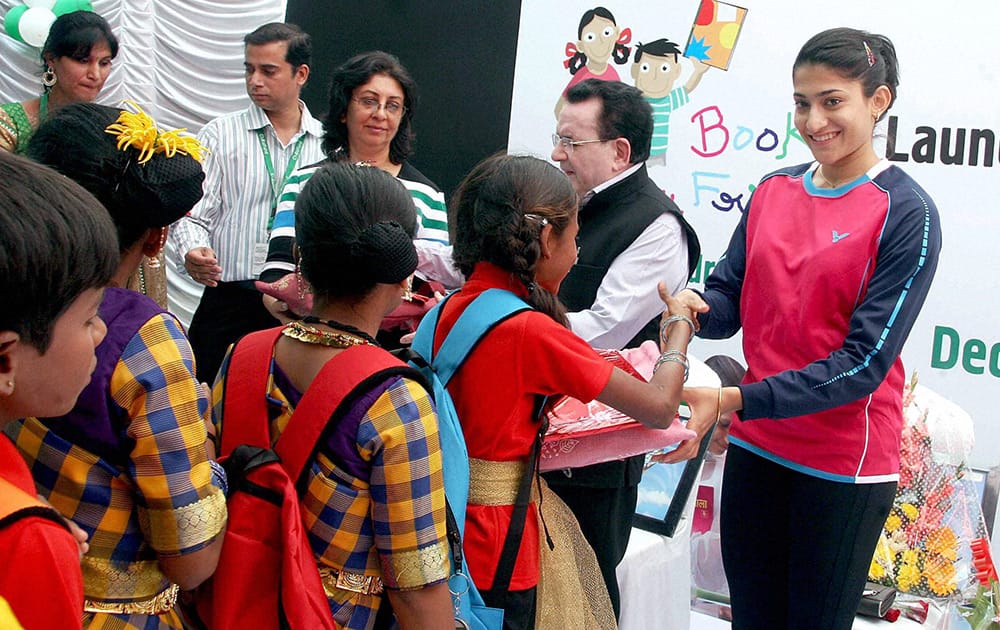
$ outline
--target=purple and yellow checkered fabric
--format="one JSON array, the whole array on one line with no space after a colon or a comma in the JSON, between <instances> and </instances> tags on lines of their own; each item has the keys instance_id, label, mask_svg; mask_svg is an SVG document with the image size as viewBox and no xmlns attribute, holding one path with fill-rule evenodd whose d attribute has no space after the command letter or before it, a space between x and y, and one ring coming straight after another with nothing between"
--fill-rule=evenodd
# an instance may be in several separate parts
<instances>
[{"instance_id":1,"label":"purple and yellow checkered fabric","mask_svg":"<svg viewBox=\"0 0 1000 630\"><path fill-rule=\"evenodd\" d=\"M338 427L357 427L348 457L334 453L330 443L324 445L310 467L307 487L301 503L311 545L320 565L381 578L387 588L408 590L444 581L449 575L442 465L436 413L427 391L416 382L395 375L360 398L338 422ZM340 628L371 628L382 597L338 590L327 592L334 618ZM298 392L285 393L276 385L274 362L268 384L271 436L275 442L290 419L293 408L288 398L298 401ZM214 391L215 410L220 411L222 389L228 369L227 356Z\"/></svg>"},{"instance_id":2,"label":"purple and yellow checkered fabric","mask_svg":"<svg viewBox=\"0 0 1000 630\"><path fill-rule=\"evenodd\" d=\"M170 584L157 565L157 555L175 556L197 551L216 539L225 524L225 498L212 481L205 446L207 435L201 414L209 404L194 374L192 352L178 324L170 315L160 314L147 321L127 344L113 371L107 396L110 416L123 422L115 464L59 437L59 420L42 422L31 418L9 425L4 429L26 459L41 494L63 514L77 522L89 535L90 550L82 561L86 598L107 601L141 600L156 595ZM100 627L102 617L115 628L145 628L150 623L164 623L171 628L175 614L162 615L158 621L140 616L98 614L90 627Z\"/></svg>"}]
</instances>

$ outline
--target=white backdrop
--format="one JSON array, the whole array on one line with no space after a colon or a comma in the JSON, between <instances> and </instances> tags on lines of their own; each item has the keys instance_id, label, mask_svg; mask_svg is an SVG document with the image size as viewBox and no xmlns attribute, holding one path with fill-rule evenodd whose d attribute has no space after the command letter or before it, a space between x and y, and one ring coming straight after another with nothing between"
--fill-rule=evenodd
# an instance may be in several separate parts
<instances>
[{"instance_id":1,"label":"white backdrop","mask_svg":"<svg viewBox=\"0 0 1000 630\"><path fill-rule=\"evenodd\" d=\"M932 163L900 163L935 199L941 216L944 244L934 285L902 355L907 372L917 371L920 382L962 406L975 418L976 442L970 463L981 468L1000 464L1000 427L994 410L1000 395L1000 329L996 310L1000 303L1000 280L993 269L997 258L994 248L1000 228L997 200L1000 196L1000 138L988 155L980 148L977 166L969 165L969 141L974 129L1000 135L1000 93L995 40L1000 27L1000 5L994 0L970 0L951 6L902 0L847 0L813 11L797 0L736 0L749 11L728 70L709 69L685 106L672 114L666 166L650 166L651 176L674 198L701 237L704 262L713 263L723 251L738 220L739 209L731 199L748 199L750 188L768 171L812 159L806 145L790 134L792 110L791 65L798 50L810 35L833 26L850 26L884 34L895 42L901 68L899 99L890 111L897 126L896 153L920 153L932 133L937 141ZM522 4L509 142L510 151L550 156L550 135L555 130L554 105L571 76L563 65L565 44L577 41L577 28L583 12L596 6L591 2L525 0ZM685 45L700 0L608 0L602 3L614 14L618 27L632 29L631 46L663 37ZM741 356L739 341L698 341L692 351L702 358L722 352ZM962 165L942 163L942 135L948 133L952 150L962 129L966 137ZM615 66L622 81L631 84L631 55L628 64ZM675 88L686 82L691 63L683 59L684 72ZM883 135L878 150L883 151L887 120L875 132ZM935 353L935 333L944 341Z\"/></svg>"},{"instance_id":2,"label":"white backdrop","mask_svg":"<svg viewBox=\"0 0 1000 630\"><path fill-rule=\"evenodd\" d=\"M246 107L248 103L243 73L243 36L262 24L285 20L286 0L172 0L168 2L149 0L93 0L94 9L108 21L119 40L120 48L110 76L98 100L102 104L117 106L125 99L135 100L165 128L186 128L194 134L211 118ZM41 91L39 51L0 32L0 102L23 101L38 95ZM187 325L203 289L184 275L173 272L179 259L169 239L166 248L170 309ZM0 18L21 1L0 0Z\"/></svg>"}]
</instances>

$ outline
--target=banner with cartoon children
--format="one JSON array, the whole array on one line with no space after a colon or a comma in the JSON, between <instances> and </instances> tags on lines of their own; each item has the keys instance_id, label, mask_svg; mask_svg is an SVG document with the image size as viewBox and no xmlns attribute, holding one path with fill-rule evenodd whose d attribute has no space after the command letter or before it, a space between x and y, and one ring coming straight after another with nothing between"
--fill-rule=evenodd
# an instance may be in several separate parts
<instances>
[{"instance_id":1,"label":"banner with cartoon children","mask_svg":"<svg viewBox=\"0 0 1000 630\"><path fill-rule=\"evenodd\" d=\"M702 260L690 283L698 289L723 253L756 185L766 173L813 159L794 126L791 66L800 47L811 35L834 26L848 26L886 34L895 42L901 75L898 100L876 128L876 149L919 181L938 204L944 242L934 285L902 355L907 373L918 371L922 383L961 406L974 418L976 441L969 463L985 469L1000 463L1000 425L992 420L1000 393L1000 330L995 324L1000 297L1000 275L992 273L1000 218L996 201L1000 196L1000 108L996 107L994 35L1000 24L1000 5L993 0L971 0L948 12L938 5L900 1L844 0L829 11L811 12L793 0L606 0L598 4L576 0L553 3L525 0L521 7L508 151L550 157L557 117L567 87L587 78L621 81L640 88L654 109L655 129L648 173L682 209L702 241ZM691 351L701 357L724 353L742 358L740 337L725 342L696 340Z\"/></svg>"}]
</instances>

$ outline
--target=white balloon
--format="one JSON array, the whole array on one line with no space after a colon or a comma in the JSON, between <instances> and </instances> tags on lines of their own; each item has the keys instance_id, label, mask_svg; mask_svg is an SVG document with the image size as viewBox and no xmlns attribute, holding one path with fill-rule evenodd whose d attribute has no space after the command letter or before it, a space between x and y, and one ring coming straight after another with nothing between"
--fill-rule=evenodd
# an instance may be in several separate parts
<instances>
[{"instance_id":1,"label":"white balloon","mask_svg":"<svg viewBox=\"0 0 1000 630\"><path fill-rule=\"evenodd\" d=\"M35 47L40 47L44 45L50 28L56 17L51 9L42 7L30 7L22 15L18 25L18 29L23 40L28 44Z\"/></svg>"},{"instance_id":2,"label":"white balloon","mask_svg":"<svg viewBox=\"0 0 1000 630\"><path fill-rule=\"evenodd\" d=\"M24 4L32 8L38 7L52 10L57 0L24 0Z\"/></svg>"}]
</instances>

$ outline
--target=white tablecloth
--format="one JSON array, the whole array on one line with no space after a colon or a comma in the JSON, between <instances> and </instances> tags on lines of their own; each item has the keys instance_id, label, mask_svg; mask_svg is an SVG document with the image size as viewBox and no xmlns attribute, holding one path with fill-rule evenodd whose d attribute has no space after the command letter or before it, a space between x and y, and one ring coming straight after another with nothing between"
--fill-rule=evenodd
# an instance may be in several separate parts
<instances>
[{"instance_id":1,"label":"white tablecloth","mask_svg":"<svg viewBox=\"0 0 1000 630\"><path fill-rule=\"evenodd\" d=\"M691 562L690 537L696 491L692 491L681 519L672 538L633 528L625 556L617 568L617 575L621 597L620 630L688 630L690 623ZM719 377L700 360L689 355L690 371L688 386L719 387Z\"/></svg>"},{"instance_id":2,"label":"white tablecloth","mask_svg":"<svg viewBox=\"0 0 1000 630\"><path fill-rule=\"evenodd\" d=\"M685 511L686 517L682 519L673 538L669 538L643 530L633 528L628 547L624 559L616 569L621 596L620 630L687 630L690 626L690 535L694 493Z\"/></svg>"}]
</instances>

